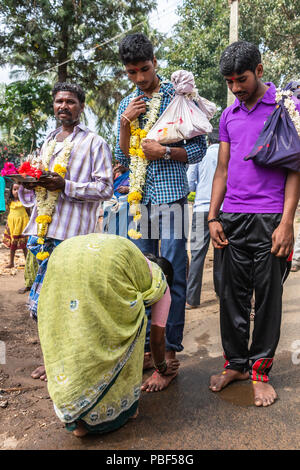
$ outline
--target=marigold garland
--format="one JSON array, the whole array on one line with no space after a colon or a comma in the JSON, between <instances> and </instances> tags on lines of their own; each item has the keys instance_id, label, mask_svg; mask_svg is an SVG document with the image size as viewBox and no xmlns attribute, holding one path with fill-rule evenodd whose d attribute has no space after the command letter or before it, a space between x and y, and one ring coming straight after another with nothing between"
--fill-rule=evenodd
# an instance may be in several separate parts
<instances>
[{"instance_id":1,"label":"marigold garland","mask_svg":"<svg viewBox=\"0 0 300 470\"><path fill-rule=\"evenodd\" d=\"M142 149L142 141L146 138L148 133L158 118L162 97L161 93L154 93L151 101L147 104L148 110L145 116L146 125L143 130L140 128L138 119L137 119L131 123L130 130L131 135L130 138L129 152L131 159L129 168L130 170L129 180L130 179L128 200L130 207L130 212L134 217L134 222L137 223L137 221L141 219L141 211L140 202L142 198L143 189L145 182L147 167L149 163ZM132 229L128 231L128 237L135 239L141 238L143 236L136 230Z\"/></svg>"},{"instance_id":2,"label":"marigold garland","mask_svg":"<svg viewBox=\"0 0 300 470\"><path fill-rule=\"evenodd\" d=\"M44 245L49 226L52 221L52 216L55 210L56 203L61 190L50 191L38 185L35 189L37 204L37 208L38 216L36 217L38 241L39 245ZM54 172L58 173L63 178L65 178L68 163L74 143L65 139L62 152L55 158ZM37 162L38 166L48 170L51 158L54 152L56 144L56 140L54 139L47 144L41 157ZM42 260L46 259L50 254L48 252L44 252L42 247L42 251L37 254L37 259Z\"/></svg>"}]
</instances>

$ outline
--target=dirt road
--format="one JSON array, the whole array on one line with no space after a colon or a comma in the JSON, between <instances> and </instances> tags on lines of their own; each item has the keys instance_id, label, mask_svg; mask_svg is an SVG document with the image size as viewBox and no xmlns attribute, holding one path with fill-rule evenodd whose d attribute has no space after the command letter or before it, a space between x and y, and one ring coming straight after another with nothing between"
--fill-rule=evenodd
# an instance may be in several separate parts
<instances>
[{"instance_id":1,"label":"dirt road","mask_svg":"<svg viewBox=\"0 0 300 470\"><path fill-rule=\"evenodd\" d=\"M299 447L300 438L299 421L300 364L293 363L292 356L297 357L295 350L298 340L300 350L300 318L299 314L300 296L300 272L291 274L286 284L282 332L273 374L275 386L280 398L273 406L266 409L258 409L254 406L250 383L235 384L218 394L214 394L208 390L209 373L219 371L223 364L218 317L218 303L212 288L212 258L209 250L204 276L202 308L187 312L184 343L185 349L181 356L181 372L169 389L161 393L143 394L140 403L140 414L136 421L128 423L121 429L108 435L78 439L66 431L56 416L45 383L31 379L30 373L42 360L36 325L29 317L26 308L26 295L17 294L17 290L24 285L22 269L0 274L0 346L6 344L6 364L0 364L0 449L194 449L293 449ZM0 247L0 265L8 256L8 251ZM17 264L24 262L21 255Z\"/></svg>"}]
</instances>

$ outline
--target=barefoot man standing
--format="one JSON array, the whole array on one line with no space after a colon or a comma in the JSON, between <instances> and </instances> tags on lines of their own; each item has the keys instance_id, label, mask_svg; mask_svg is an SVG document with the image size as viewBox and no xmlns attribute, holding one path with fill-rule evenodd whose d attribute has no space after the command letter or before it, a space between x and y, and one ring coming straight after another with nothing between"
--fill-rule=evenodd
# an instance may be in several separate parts
<instances>
[{"instance_id":1,"label":"barefoot man standing","mask_svg":"<svg viewBox=\"0 0 300 470\"><path fill-rule=\"evenodd\" d=\"M287 258L293 248L293 220L299 198L300 174L296 172L258 166L252 160L244 161L244 157L251 151L268 118L275 108L276 104L275 97L276 89L273 83L262 82L263 69L260 53L256 46L243 40L232 44L225 49L220 60L220 70L226 81L229 88L236 97L235 103L223 111L220 121L220 147L217 167L213 184L211 204L208 219L213 246L223 250L222 269L222 284L220 296L220 311L221 333L226 362L222 374L211 376L210 389L216 393L233 381L252 379L255 406L269 406L278 398L275 390L269 383L269 374L279 339L282 307L282 281L286 268ZM255 291L255 323L250 350L248 346L250 323L251 299ZM219 217L219 211L224 198L223 212Z\"/></svg>"},{"instance_id":2,"label":"barefoot man standing","mask_svg":"<svg viewBox=\"0 0 300 470\"><path fill-rule=\"evenodd\" d=\"M203 134L190 139L165 146L154 140L144 139L142 143L142 151L149 163L147 169L141 202L147 215L143 214L144 225L148 230L148 236L133 241L144 254L160 255L172 263L174 270L174 276L171 291L172 302L166 327L166 360L174 360L177 352L183 351L182 342L185 318L186 282L186 267L187 263L186 242L184 226L184 215L187 195L189 191L186 173L186 164L192 164L201 161L206 152L206 143ZM173 86L170 82L166 82L156 73L157 61L154 55L152 44L147 37L140 33L127 35L121 42L119 47L120 57L124 65L128 78L137 88L120 102L118 114L118 135L115 156L116 160L125 166L130 168L130 140L132 129L138 119L140 129L145 131L146 126L154 115L155 120L160 116L170 103L175 93ZM143 387L144 391L157 391L166 388L176 375L177 371L174 375L166 377L155 372ZM150 351L149 338L147 333L145 348L145 357L144 368L150 368L154 366ZM166 223L165 219L170 220L170 224Z\"/></svg>"}]
</instances>

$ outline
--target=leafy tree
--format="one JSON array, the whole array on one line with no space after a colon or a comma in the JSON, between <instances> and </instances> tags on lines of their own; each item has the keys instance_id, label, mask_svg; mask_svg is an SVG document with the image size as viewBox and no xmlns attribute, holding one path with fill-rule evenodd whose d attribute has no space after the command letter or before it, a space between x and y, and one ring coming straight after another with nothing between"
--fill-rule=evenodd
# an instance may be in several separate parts
<instances>
[{"instance_id":1,"label":"leafy tree","mask_svg":"<svg viewBox=\"0 0 300 470\"><path fill-rule=\"evenodd\" d=\"M5 162L10 162L14 163L16 167L19 166L21 160L24 156L24 150L21 144L17 142L13 142L8 144L6 141L2 140L1 142L0 140L0 171L4 166Z\"/></svg>"},{"instance_id":2,"label":"leafy tree","mask_svg":"<svg viewBox=\"0 0 300 470\"><path fill-rule=\"evenodd\" d=\"M226 108L227 94L226 84L219 72L219 59L222 52L229 43L229 28L230 12L228 0L217 0L213 3L209 0L186 0L177 12L181 18L175 28L173 37L166 42L166 58L168 62L168 67L166 73L171 74L171 72L179 68L186 68L194 73L197 86L200 94L213 101L222 109ZM273 81L276 85L281 85L298 76L300 67L300 32L300 0L282 0L274 2L273 0L240 0L239 5L240 16L239 27L239 39L247 40L256 44L262 52L265 71L264 77L265 81ZM217 123L220 113L213 119L213 124Z\"/></svg>"},{"instance_id":3,"label":"leafy tree","mask_svg":"<svg viewBox=\"0 0 300 470\"><path fill-rule=\"evenodd\" d=\"M109 64L114 64L118 61L116 43L110 43L102 47L96 46L128 29L145 19L145 15L155 7L155 2L148 3L142 0L127 2L116 0L64 0L2 0L0 6L0 16L3 26L0 33L0 47L3 53L0 63L8 63L22 66L31 72L39 72L52 67L58 67L58 81L66 81L67 77L77 80L89 88L94 88L99 82L98 65L102 63ZM94 54L84 52L95 47ZM75 59L64 64L71 56Z\"/></svg>"},{"instance_id":4,"label":"leafy tree","mask_svg":"<svg viewBox=\"0 0 300 470\"><path fill-rule=\"evenodd\" d=\"M25 81L15 81L6 86L2 94L0 106L0 119L1 127L7 132L7 143L18 143L24 152L30 152L30 150L36 148L39 138L46 129L48 117L53 114L52 105L51 86L42 80L30 79Z\"/></svg>"},{"instance_id":5,"label":"leafy tree","mask_svg":"<svg viewBox=\"0 0 300 470\"><path fill-rule=\"evenodd\" d=\"M99 131L106 137L111 137L111 127L116 115L117 105L129 88L119 60L118 51L118 43L121 38L121 33L133 28L132 32L149 30L147 19L148 13L156 7L156 2L148 2L144 0L135 0L128 2L121 0L2 0L0 4L0 19L1 23L0 36L0 65L6 63L23 68L31 74L38 74L50 69L49 75L42 75L53 81L73 81L81 84L88 94L87 103L97 115ZM110 40L118 35L115 41ZM107 41L106 45L98 46Z\"/></svg>"}]
</instances>

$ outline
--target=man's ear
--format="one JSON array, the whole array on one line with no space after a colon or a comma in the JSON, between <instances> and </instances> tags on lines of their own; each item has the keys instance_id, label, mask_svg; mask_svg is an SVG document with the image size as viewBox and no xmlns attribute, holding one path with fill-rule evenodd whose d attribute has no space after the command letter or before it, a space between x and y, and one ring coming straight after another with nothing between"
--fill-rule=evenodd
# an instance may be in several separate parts
<instances>
[{"instance_id":1,"label":"man's ear","mask_svg":"<svg viewBox=\"0 0 300 470\"><path fill-rule=\"evenodd\" d=\"M262 78L263 74L263 66L260 62L260 64L258 64L256 68L255 73L257 77L258 78Z\"/></svg>"},{"instance_id":2,"label":"man's ear","mask_svg":"<svg viewBox=\"0 0 300 470\"><path fill-rule=\"evenodd\" d=\"M158 65L156 57L154 55L153 62L154 68L157 68Z\"/></svg>"}]
</instances>

